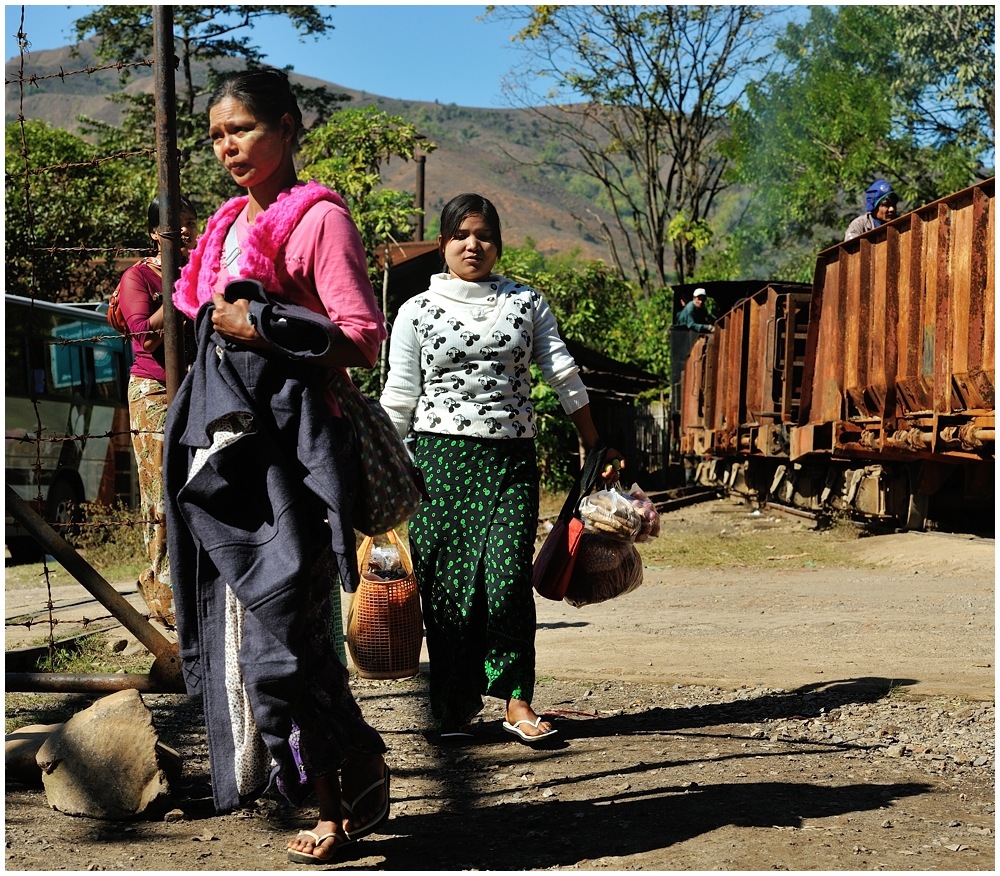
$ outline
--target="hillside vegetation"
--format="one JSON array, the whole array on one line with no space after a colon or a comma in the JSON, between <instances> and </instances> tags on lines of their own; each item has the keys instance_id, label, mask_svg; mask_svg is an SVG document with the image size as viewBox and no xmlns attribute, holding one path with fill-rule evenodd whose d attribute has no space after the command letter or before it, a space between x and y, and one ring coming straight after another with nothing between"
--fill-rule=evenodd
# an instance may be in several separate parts
<instances>
[{"instance_id":1,"label":"hillside vegetation","mask_svg":"<svg viewBox=\"0 0 1000 876\"><path fill-rule=\"evenodd\" d=\"M544 255L577 251L583 259L605 259L606 247L573 218L593 211L594 192L580 179L566 179L530 166L542 156L557 154L565 147L545 135L530 109L487 109L392 99L344 88L327 81L292 75L308 87L326 86L330 91L351 96L351 106L373 106L414 124L438 148L428 155L425 166L425 228L432 229L441 207L456 193L477 190L495 202L504 221L505 242L519 246L529 237ZM73 57L69 47L26 54L22 76L31 80L20 94L21 58L10 59L6 64L5 119L8 126L17 122L19 114L77 134L81 132L80 116L116 125L121 119L121 107L107 98L122 91L116 69L62 77L58 74L97 67L90 40L79 44L80 57ZM416 190L416 165L397 161L384 168L383 183L390 188L409 191ZM154 92L153 69L137 67L125 90L134 94Z\"/></svg>"}]
</instances>

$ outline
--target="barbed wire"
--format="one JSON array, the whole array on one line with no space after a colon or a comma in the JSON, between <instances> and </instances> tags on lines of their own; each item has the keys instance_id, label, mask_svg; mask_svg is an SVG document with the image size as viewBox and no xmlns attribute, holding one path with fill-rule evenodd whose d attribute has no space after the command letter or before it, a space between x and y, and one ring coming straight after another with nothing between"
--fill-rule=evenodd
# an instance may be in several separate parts
<instances>
[{"instance_id":1,"label":"barbed wire","mask_svg":"<svg viewBox=\"0 0 1000 876\"><path fill-rule=\"evenodd\" d=\"M73 339L53 339L49 342L51 346L71 346L77 344L85 344L92 343L96 341L117 340L135 338L139 338L151 335L162 335L162 331L150 329L138 332L129 332L126 334L120 334L116 332L112 334L108 334L90 335L85 338ZM91 303L107 303L105 302L88 302Z\"/></svg>"},{"instance_id":2,"label":"barbed wire","mask_svg":"<svg viewBox=\"0 0 1000 876\"><path fill-rule=\"evenodd\" d=\"M78 162L70 162L58 164L27 168L22 172L28 175L39 175L49 172L95 167L108 162L138 157L155 157L156 153L154 149L143 149L137 150L123 151ZM17 178L13 173L5 172L5 183L12 184Z\"/></svg>"},{"instance_id":3,"label":"barbed wire","mask_svg":"<svg viewBox=\"0 0 1000 876\"><path fill-rule=\"evenodd\" d=\"M137 247L88 247L83 245L71 246L37 246L32 248L32 252L53 254L58 253L78 253L82 254L91 253L138 253L151 251L148 247L143 248ZM112 256L112 258L119 257L124 256Z\"/></svg>"},{"instance_id":4,"label":"barbed wire","mask_svg":"<svg viewBox=\"0 0 1000 876\"><path fill-rule=\"evenodd\" d=\"M105 616L92 618L83 617L78 619L68 618L42 618L36 617L23 620L5 620L5 627L23 627L30 630L33 626L41 624L51 625L68 624L83 626L84 629L93 624L110 620L120 624L118 619L109 614ZM155 617L150 614L140 614L147 620L152 621Z\"/></svg>"},{"instance_id":5,"label":"barbed wire","mask_svg":"<svg viewBox=\"0 0 1000 876\"><path fill-rule=\"evenodd\" d=\"M150 59L144 59L136 61L128 62L120 61L100 66L93 66L67 71L60 67L59 72L45 75L32 74L27 76L20 74L15 77L9 78L5 77L5 85L35 85L40 82L53 79L58 79L64 82L66 78L78 75L92 75L96 73L112 70L122 71L130 68L139 67L152 68L156 63ZM17 36L23 54L24 49L28 44L26 40L21 38L27 36L20 30Z\"/></svg>"},{"instance_id":6,"label":"barbed wire","mask_svg":"<svg viewBox=\"0 0 1000 876\"><path fill-rule=\"evenodd\" d=\"M38 433L18 435L7 434L5 439L23 444L41 442L39 443L55 444L71 442L83 442L93 439L112 438L128 436L153 435L162 435L162 432L155 430L123 429L119 430L110 430L103 433L92 433L42 437Z\"/></svg>"}]
</instances>

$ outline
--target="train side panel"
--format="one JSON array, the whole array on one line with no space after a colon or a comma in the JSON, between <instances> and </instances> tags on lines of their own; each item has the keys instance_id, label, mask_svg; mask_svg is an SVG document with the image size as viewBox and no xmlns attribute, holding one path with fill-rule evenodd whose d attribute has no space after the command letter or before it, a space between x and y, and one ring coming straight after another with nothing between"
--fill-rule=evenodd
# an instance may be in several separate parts
<instances>
[{"instance_id":1,"label":"train side panel","mask_svg":"<svg viewBox=\"0 0 1000 876\"><path fill-rule=\"evenodd\" d=\"M768 485L756 482L763 478L770 484L773 466L752 472L747 464L733 464L729 461L761 456L769 460L787 458L789 430L798 417L810 298L809 287L799 284L768 284L755 294L740 301L715 323L715 332L696 341L684 372L681 414L683 447L686 453L709 457L698 471L700 483L721 483L738 493L756 495Z\"/></svg>"},{"instance_id":2,"label":"train side panel","mask_svg":"<svg viewBox=\"0 0 1000 876\"><path fill-rule=\"evenodd\" d=\"M793 460L816 453L830 453L843 457L979 461L992 454L995 405L994 320L995 316L993 180L932 203L868 234L819 254L803 390L803 408L790 452Z\"/></svg>"}]
</instances>

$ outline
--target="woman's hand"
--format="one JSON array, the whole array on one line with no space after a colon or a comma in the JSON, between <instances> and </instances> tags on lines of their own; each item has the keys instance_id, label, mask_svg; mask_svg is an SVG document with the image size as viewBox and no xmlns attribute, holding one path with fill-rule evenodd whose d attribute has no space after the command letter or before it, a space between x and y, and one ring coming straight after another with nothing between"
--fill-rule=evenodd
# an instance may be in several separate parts
<instances>
[{"instance_id":1,"label":"woman's hand","mask_svg":"<svg viewBox=\"0 0 1000 876\"><path fill-rule=\"evenodd\" d=\"M140 342L144 350L149 353L153 352L163 344L164 340L163 336L164 332L164 316L162 304L149 318L148 323L149 331L142 336Z\"/></svg>"},{"instance_id":2,"label":"woman's hand","mask_svg":"<svg viewBox=\"0 0 1000 876\"><path fill-rule=\"evenodd\" d=\"M609 447L606 452L604 459L605 465L602 471L601 476L607 486L620 481L620 471L625 468L625 461L621 454L614 448Z\"/></svg>"},{"instance_id":3,"label":"woman's hand","mask_svg":"<svg viewBox=\"0 0 1000 876\"><path fill-rule=\"evenodd\" d=\"M600 437L592 418L589 403L570 414L585 447L588 452L599 444ZM602 469L601 477L607 485L615 483L619 480L619 471L625 467L624 457L615 449L610 447L606 451L604 458L605 465Z\"/></svg>"},{"instance_id":4,"label":"woman's hand","mask_svg":"<svg viewBox=\"0 0 1000 876\"><path fill-rule=\"evenodd\" d=\"M245 299L240 299L233 302L227 302L222 294L215 293L212 299L214 306L212 317L213 328L220 336L229 341L237 342L245 346L256 347L267 346L267 342L263 340L257 331L255 323L250 315L249 302Z\"/></svg>"}]
</instances>

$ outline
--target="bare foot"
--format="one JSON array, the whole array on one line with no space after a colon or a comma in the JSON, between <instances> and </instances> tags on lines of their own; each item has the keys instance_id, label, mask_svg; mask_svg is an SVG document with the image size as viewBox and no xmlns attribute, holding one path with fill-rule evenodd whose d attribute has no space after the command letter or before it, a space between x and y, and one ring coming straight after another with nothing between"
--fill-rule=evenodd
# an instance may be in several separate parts
<instances>
[{"instance_id":1,"label":"bare foot","mask_svg":"<svg viewBox=\"0 0 1000 876\"><path fill-rule=\"evenodd\" d=\"M287 845L290 861L298 863L310 863L309 859L316 861L328 861L336 855L338 848L347 843L347 838L339 824L333 821L320 820L312 831L300 831Z\"/></svg>"},{"instance_id":2,"label":"bare foot","mask_svg":"<svg viewBox=\"0 0 1000 876\"><path fill-rule=\"evenodd\" d=\"M517 726L522 734L529 737L550 735L553 729L551 724L547 721L540 721L539 717L528 702L518 699L510 699L507 704L506 719L509 725ZM526 722L518 725L518 721Z\"/></svg>"}]
</instances>

